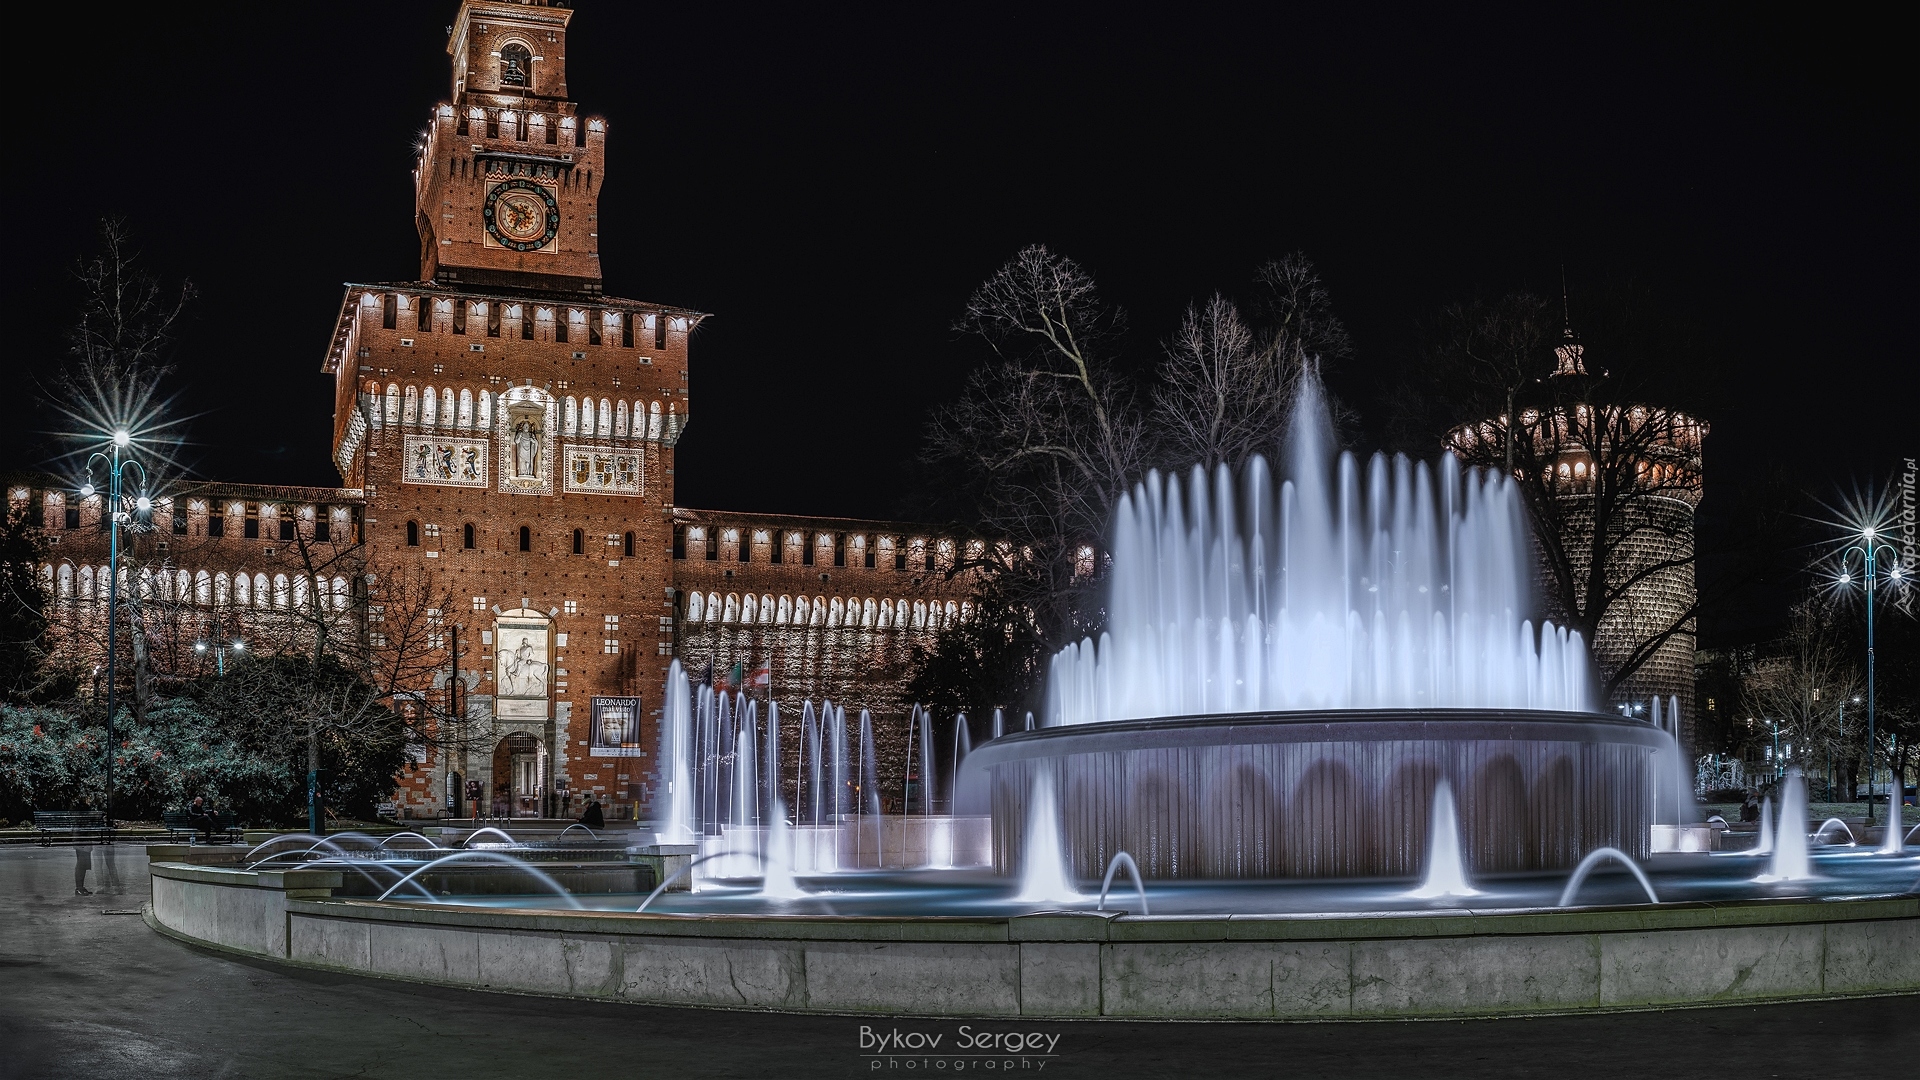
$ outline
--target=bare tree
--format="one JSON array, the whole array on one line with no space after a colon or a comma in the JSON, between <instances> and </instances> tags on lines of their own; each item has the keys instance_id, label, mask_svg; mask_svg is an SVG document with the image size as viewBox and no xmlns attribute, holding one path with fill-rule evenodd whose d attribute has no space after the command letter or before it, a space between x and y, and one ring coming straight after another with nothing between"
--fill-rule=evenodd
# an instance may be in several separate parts
<instances>
[{"instance_id":1,"label":"bare tree","mask_svg":"<svg viewBox=\"0 0 1920 1080\"><path fill-rule=\"evenodd\" d=\"M1303 373L1343 361L1351 355L1351 343L1344 326L1332 311L1331 297L1315 266L1302 252L1265 263L1255 275L1255 323L1249 323L1231 301L1217 293L1202 305L1190 305L1177 332L1166 344L1153 408L1160 466L1173 470L1222 464L1237 468L1255 453L1273 450L1281 437Z\"/></svg>"},{"instance_id":2,"label":"bare tree","mask_svg":"<svg viewBox=\"0 0 1920 1080\"><path fill-rule=\"evenodd\" d=\"M1831 611L1811 600L1795 605L1786 635L1780 640L1777 653L1757 663L1744 680L1743 695L1749 708L1777 727L1782 748L1792 747L1792 762L1801 764L1824 761L1834 766L1844 790L1851 791L1865 746L1865 706L1852 704L1865 692L1864 678L1857 663L1845 650L1843 636L1836 630Z\"/></svg>"}]
</instances>

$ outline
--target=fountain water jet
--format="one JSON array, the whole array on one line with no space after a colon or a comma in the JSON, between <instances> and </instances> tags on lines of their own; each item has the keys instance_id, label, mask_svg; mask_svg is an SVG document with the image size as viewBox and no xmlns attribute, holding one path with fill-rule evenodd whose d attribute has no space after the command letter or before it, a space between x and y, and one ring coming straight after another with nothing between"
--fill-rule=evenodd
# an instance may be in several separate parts
<instances>
[{"instance_id":1,"label":"fountain water jet","mask_svg":"<svg viewBox=\"0 0 1920 1080\"><path fill-rule=\"evenodd\" d=\"M1418 898L1461 897L1479 895L1467 882L1461 850L1458 820L1450 787L1444 778L1435 785L1432 799L1430 839L1427 851L1428 864L1422 885L1407 895Z\"/></svg>"},{"instance_id":2,"label":"fountain water jet","mask_svg":"<svg viewBox=\"0 0 1920 1080\"><path fill-rule=\"evenodd\" d=\"M1625 865L1643 888L1649 903L1658 905L1659 901L1651 883L1642 869L1625 852L1609 847L1595 850L1586 856L1575 869L1560 896L1557 906L1564 908L1570 906L1580 887L1595 867L1608 858Z\"/></svg>"},{"instance_id":3,"label":"fountain water jet","mask_svg":"<svg viewBox=\"0 0 1920 1080\"><path fill-rule=\"evenodd\" d=\"M1030 807L1019 890L1013 900L1023 903L1071 903L1083 899L1072 880L1061 841L1059 816L1051 773L1043 769L1034 778L1029 796Z\"/></svg>"},{"instance_id":4,"label":"fountain water jet","mask_svg":"<svg viewBox=\"0 0 1920 1080\"><path fill-rule=\"evenodd\" d=\"M1142 908L1141 912L1142 916L1150 914L1143 881L1137 866L1129 853L1122 851L1116 853L1110 862L1103 880L1099 898L1095 911L1104 911L1107 898L1116 872L1123 866L1128 870Z\"/></svg>"},{"instance_id":5,"label":"fountain water jet","mask_svg":"<svg viewBox=\"0 0 1920 1080\"><path fill-rule=\"evenodd\" d=\"M1879 853L1893 855L1903 854L1904 840L1902 833L1902 783L1897 781L1890 786L1885 832Z\"/></svg>"},{"instance_id":6,"label":"fountain water jet","mask_svg":"<svg viewBox=\"0 0 1920 1080\"><path fill-rule=\"evenodd\" d=\"M1775 846L1768 871L1753 880L1762 883L1785 882L1806 880L1813 877L1808 849L1806 791L1800 770L1796 767L1788 770L1774 834Z\"/></svg>"}]
</instances>

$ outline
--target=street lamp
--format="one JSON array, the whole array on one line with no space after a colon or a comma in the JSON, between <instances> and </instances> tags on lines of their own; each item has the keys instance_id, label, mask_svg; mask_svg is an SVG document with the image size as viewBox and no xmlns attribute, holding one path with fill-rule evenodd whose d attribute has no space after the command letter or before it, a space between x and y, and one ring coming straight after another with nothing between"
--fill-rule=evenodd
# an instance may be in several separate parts
<instances>
[{"instance_id":1,"label":"street lamp","mask_svg":"<svg viewBox=\"0 0 1920 1080\"><path fill-rule=\"evenodd\" d=\"M122 451L130 446L131 437L122 427L112 432L112 454L97 451L90 455L86 467L87 479L80 488L80 496L88 499L96 493L90 478L96 461L106 465L109 475L109 494L106 506L110 528L109 599L107 682L108 689L105 808L108 822L112 823L113 791L113 765L115 749L115 715L117 707L116 659L117 655L118 534L122 525L133 525L132 512L126 509L123 493L123 477L126 469L138 470L141 489L147 487L147 474L139 462L129 457L123 458ZM150 511L152 504L149 496L142 493L135 504L140 512Z\"/></svg>"},{"instance_id":2,"label":"street lamp","mask_svg":"<svg viewBox=\"0 0 1920 1080\"><path fill-rule=\"evenodd\" d=\"M224 678L224 661L226 653L229 649L237 653L244 651L244 642L237 639L230 643L223 641L216 641L210 646L206 641L197 641L194 647L196 652L205 653L211 647L215 653L216 657L217 675Z\"/></svg>"},{"instance_id":3,"label":"street lamp","mask_svg":"<svg viewBox=\"0 0 1920 1080\"><path fill-rule=\"evenodd\" d=\"M1878 561L1883 553L1894 557L1890 576L1898 585L1903 577L1896 550L1881 542L1874 527L1868 526L1860 534L1859 542L1851 544L1842 552L1840 583L1845 586L1851 583L1851 565L1856 553L1862 561L1865 583L1867 646L1867 824L1874 824L1874 791L1876 695L1875 676L1874 606L1878 585Z\"/></svg>"}]
</instances>

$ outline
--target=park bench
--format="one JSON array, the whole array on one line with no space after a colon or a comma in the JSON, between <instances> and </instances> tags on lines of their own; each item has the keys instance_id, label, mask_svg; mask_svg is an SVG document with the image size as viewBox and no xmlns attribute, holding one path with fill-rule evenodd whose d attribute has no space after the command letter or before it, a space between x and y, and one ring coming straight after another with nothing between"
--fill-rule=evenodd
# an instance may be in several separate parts
<instances>
[{"instance_id":1,"label":"park bench","mask_svg":"<svg viewBox=\"0 0 1920 1080\"><path fill-rule=\"evenodd\" d=\"M190 840L200 829L185 811L164 811L162 817L163 823L171 837L184 836ZM220 811L215 816L216 823L211 832L212 836L238 843L242 836L242 830L233 811Z\"/></svg>"},{"instance_id":2,"label":"park bench","mask_svg":"<svg viewBox=\"0 0 1920 1080\"><path fill-rule=\"evenodd\" d=\"M91 838L102 844L113 843L114 830L103 811L34 811L33 816L37 837L41 846L49 846L56 837L75 839Z\"/></svg>"}]
</instances>

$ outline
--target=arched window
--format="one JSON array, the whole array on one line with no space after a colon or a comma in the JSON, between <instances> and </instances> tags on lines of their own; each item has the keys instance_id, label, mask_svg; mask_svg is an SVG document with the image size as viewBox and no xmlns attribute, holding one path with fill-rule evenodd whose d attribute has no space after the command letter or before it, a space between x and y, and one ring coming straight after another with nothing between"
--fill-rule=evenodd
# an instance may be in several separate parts
<instances>
[{"instance_id":1,"label":"arched window","mask_svg":"<svg viewBox=\"0 0 1920 1080\"><path fill-rule=\"evenodd\" d=\"M722 603L717 593L709 592L707 596L707 621L718 621L722 611Z\"/></svg>"},{"instance_id":2,"label":"arched window","mask_svg":"<svg viewBox=\"0 0 1920 1080\"><path fill-rule=\"evenodd\" d=\"M92 567L83 565L79 569L78 576L77 597L86 601L93 599L93 591L94 573Z\"/></svg>"},{"instance_id":3,"label":"arched window","mask_svg":"<svg viewBox=\"0 0 1920 1080\"><path fill-rule=\"evenodd\" d=\"M463 548L470 550L476 548L476 531L474 523L465 523L463 526Z\"/></svg>"},{"instance_id":4,"label":"arched window","mask_svg":"<svg viewBox=\"0 0 1920 1080\"><path fill-rule=\"evenodd\" d=\"M451 388L444 388L441 395L440 425L444 427L450 427L454 426L456 418L454 393Z\"/></svg>"},{"instance_id":5,"label":"arched window","mask_svg":"<svg viewBox=\"0 0 1920 1080\"><path fill-rule=\"evenodd\" d=\"M721 622L732 624L740 619L740 606L738 594L728 593L725 599Z\"/></svg>"},{"instance_id":6,"label":"arched window","mask_svg":"<svg viewBox=\"0 0 1920 1080\"><path fill-rule=\"evenodd\" d=\"M661 414L659 402L655 401L649 405L648 438L658 440L661 436Z\"/></svg>"},{"instance_id":7,"label":"arched window","mask_svg":"<svg viewBox=\"0 0 1920 1080\"><path fill-rule=\"evenodd\" d=\"M421 427L432 427L437 425L438 415L438 398L435 388L428 386L424 390L420 420Z\"/></svg>"},{"instance_id":8,"label":"arched window","mask_svg":"<svg viewBox=\"0 0 1920 1080\"><path fill-rule=\"evenodd\" d=\"M410 547L418 547L420 542L420 530L417 521L409 520L405 524L406 544Z\"/></svg>"},{"instance_id":9,"label":"arched window","mask_svg":"<svg viewBox=\"0 0 1920 1080\"><path fill-rule=\"evenodd\" d=\"M213 584L213 603L220 608L230 605L232 596L229 578L225 572L219 572L214 575Z\"/></svg>"},{"instance_id":10,"label":"arched window","mask_svg":"<svg viewBox=\"0 0 1920 1080\"><path fill-rule=\"evenodd\" d=\"M792 617L792 607L790 597L784 594L778 599L775 617L775 622L783 625L789 623Z\"/></svg>"},{"instance_id":11,"label":"arched window","mask_svg":"<svg viewBox=\"0 0 1920 1080\"><path fill-rule=\"evenodd\" d=\"M416 424L418 420L419 400L418 388L410 384L405 390L402 423L409 425Z\"/></svg>"},{"instance_id":12,"label":"arched window","mask_svg":"<svg viewBox=\"0 0 1920 1080\"><path fill-rule=\"evenodd\" d=\"M308 579L303 575L295 575L293 579L292 607L305 609L308 599Z\"/></svg>"},{"instance_id":13,"label":"arched window","mask_svg":"<svg viewBox=\"0 0 1920 1080\"><path fill-rule=\"evenodd\" d=\"M913 629L923 629L926 625L926 615L925 602L916 599L912 606L912 617L911 624Z\"/></svg>"},{"instance_id":14,"label":"arched window","mask_svg":"<svg viewBox=\"0 0 1920 1080\"><path fill-rule=\"evenodd\" d=\"M748 593L742 597L740 608L740 621L743 625L755 622L757 614L757 600L754 594Z\"/></svg>"},{"instance_id":15,"label":"arched window","mask_svg":"<svg viewBox=\"0 0 1920 1080\"><path fill-rule=\"evenodd\" d=\"M284 574L276 574L273 581L273 603L275 607L286 608L289 604L289 578Z\"/></svg>"},{"instance_id":16,"label":"arched window","mask_svg":"<svg viewBox=\"0 0 1920 1080\"><path fill-rule=\"evenodd\" d=\"M861 626L870 628L875 625L876 617L876 606L873 599L869 598L862 601Z\"/></svg>"},{"instance_id":17,"label":"arched window","mask_svg":"<svg viewBox=\"0 0 1920 1080\"><path fill-rule=\"evenodd\" d=\"M172 598L182 603L187 603L191 599L192 577L186 570L178 570L175 575Z\"/></svg>"},{"instance_id":18,"label":"arched window","mask_svg":"<svg viewBox=\"0 0 1920 1080\"><path fill-rule=\"evenodd\" d=\"M762 625L772 623L775 610L774 598L769 594L764 594L760 597L759 610L759 621Z\"/></svg>"},{"instance_id":19,"label":"arched window","mask_svg":"<svg viewBox=\"0 0 1920 1080\"><path fill-rule=\"evenodd\" d=\"M695 623L703 621L705 605L703 594L696 591L691 593L689 597L686 618L688 622Z\"/></svg>"},{"instance_id":20,"label":"arched window","mask_svg":"<svg viewBox=\"0 0 1920 1080\"><path fill-rule=\"evenodd\" d=\"M633 557L635 553L635 532L629 531L624 534L623 557Z\"/></svg>"},{"instance_id":21,"label":"arched window","mask_svg":"<svg viewBox=\"0 0 1920 1080\"><path fill-rule=\"evenodd\" d=\"M628 406L626 400L621 400L617 405L614 435L625 438L629 432L629 419Z\"/></svg>"},{"instance_id":22,"label":"arched window","mask_svg":"<svg viewBox=\"0 0 1920 1080\"><path fill-rule=\"evenodd\" d=\"M386 390L385 401L385 421L390 424L399 422L399 389L397 384L389 384Z\"/></svg>"},{"instance_id":23,"label":"arched window","mask_svg":"<svg viewBox=\"0 0 1920 1080\"><path fill-rule=\"evenodd\" d=\"M505 45L501 50L500 71L499 82L502 87L530 88L532 81L532 56L530 51L525 45L516 42Z\"/></svg>"},{"instance_id":24,"label":"arched window","mask_svg":"<svg viewBox=\"0 0 1920 1080\"><path fill-rule=\"evenodd\" d=\"M563 399L563 432L567 435L576 435L578 431L578 403L574 397L570 395Z\"/></svg>"},{"instance_id":25,"label":"arched window","mask_svg":"<svg viewBox=\"0 0 1920 1080\"><path fill-rule=\"evenodd\" d=\"M251 579L245 573L236 575L233 582L234 588L234 605L240 607L250 607L252 603Z\"/></svg>"},{"instance_id":26,"label":"arched window","mask_svg":"<svg viewBox=\"0 0 1920 1080\"><path fill-rule=\"evenodd\" d=\"M572 532L572 553L575 555L583 555L585 551L584 529L576 528Z\"/></svg>"},{"instance_id":27,"label":"arched window","mask_svg":"<svg viewBox=\"0 0 1920 1080\"><path fill-rule=\"evenodd\" d=\"M348 597L348 585L345 577L337 576L332 579L331 587L332 603L333 610L342 611L346 609Z\"/></svg>"},{"instance_id":28,"label":"arched window","mask_svg":"<svg viewBox=\"0 0 1920 1080\"><path fill-rule=\"evenodd\" d=\"M601 438L611 437L613 430L613 413L609 399L601 398L599 406L596 427L596 434Z\"/></svg>"},{"instance_id":29,"label":"arched window","mask_svg":"<svg viewBox=\"0 0 1920 1080\"><path fill-rule=\"evenodd\" d=\"M72 565L67 563L61 563L57 570L57 590L56 594L59 599L71 599L73 595L73 583L74 571Z\"/></svg>"},{"instance_id":30,"label":"arched window","mask_svg":"<svg viewBox=\"0 0 1920 1080\"><path fill-rule=\"evenodd\" d=\"M530 552L531 548L531 536L530 527L524 525L519 528L518 536L519 544L519 550L523 552Z\"/></svg>"},{"instance_id":31,"label":"arched window","mask_svg":"<svg viewBox=\"0 0 1920 1080\"><path fill-rule=\"evenodd\" d=\"M474 415L471 391L467 389L462 389L459 394L458 417L458 426L464 428L470 428L473 424Z\"/></svg>"},{"instance_id":32,"label":"arched window","mask_svg":"<svg viewBox=\"0 0 1920 1080\"><path fill-rule=\"evenodd\" d=\"M833 597L830 602L827 626L839 626L851 621L844 618L843 600L839 597Z\"/></svg>"}]
</instances>

